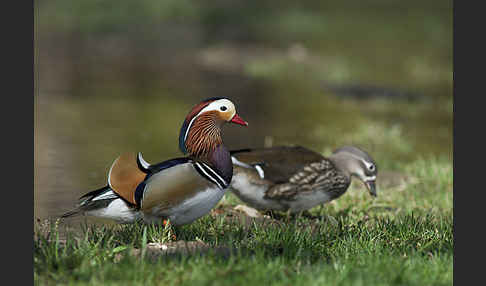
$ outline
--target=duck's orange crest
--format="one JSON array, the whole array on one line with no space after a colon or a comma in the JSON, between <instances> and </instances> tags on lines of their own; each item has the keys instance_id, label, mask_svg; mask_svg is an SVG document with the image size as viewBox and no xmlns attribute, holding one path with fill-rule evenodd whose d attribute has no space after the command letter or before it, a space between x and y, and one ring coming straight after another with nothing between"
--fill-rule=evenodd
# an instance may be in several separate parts
<instances>
[{"instance_id":1,"label":"duck's orange crest","mask_svg":"<svg viewBox=\"0 0 486 286\"><path fill-rule=\"evenodd\" d=\"M193 108L186 117L185 120L186 121L188 122L192 120L193 117L197 115L200 111L211 103L211 101L206 101L208 102L202 102L193 107Z\"/></svg>"}]
</instances>

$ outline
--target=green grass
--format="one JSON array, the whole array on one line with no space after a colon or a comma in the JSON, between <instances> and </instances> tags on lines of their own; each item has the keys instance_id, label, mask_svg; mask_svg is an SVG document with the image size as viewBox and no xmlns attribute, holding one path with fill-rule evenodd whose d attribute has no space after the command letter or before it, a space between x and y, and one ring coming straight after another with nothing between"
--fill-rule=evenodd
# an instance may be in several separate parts
<instances>
[{"instance_id":1,"label":"green grass","mask_svg":"<svg viewBox=\"0 0 486 286\"><path fill-rule=\"evenodd\" d=\"M63 248L54 241L49 243L42 239L35 241L34 267L36 284L45 284L57 282L87 284L123 282L129 284L178 284L191 285L196 282L203 284L235 285L249 283L267 283L273 285L293 283L300 285L328 283L350 285L354 284L403 285L432 285L452 283L452 220L450 215L440 216L422 216L406 215L395 219L373 219L369 221L354 221L347 217L340 217L337 226L333 227L318 222L312 227L291 223L278 227L265 227L255 224L245 231L241 226L222 224L218 220L207 217L188 227L177 231L181 238L192 239L198 237L212 245L223 245L235 247L239 250L229 258L211 254L203 256L160 258L155 262L143 259L127 256L118 263L114 262L116 253L127 251L133 247L142 248L145 242L139 234L143 232L139 225L105 228L106 234L88 235L79 240L69 239ZM303 219L298 222L305 225L310 221ZM150 233L156 238L159 233Z\"/></svg>"},{"instance_id":2,"label":"green grass","mask_svg":"<svg viewBox=\"0 0 486 286\"><path fill-rule=\"evenodd\" d=\"M311 216L287 217L283 215L276 223L265 224L261 221L250 221L246 224L230 220L230 211L217 215L208 215L191 224L173 229L140 224L126 225L86 225L79 231L60 232L56 224L49 228L38 228L34 240L34 278L37 285L59 283L63 284L182 285L246 285L250 284L289 285L451 285L453 276L453 250L452 163L439 158L427 158L403 165L397 169L413 179L397 187L387 187L385 177L378 185L381 191L379 197L373 200L363 190L361 184L354 184L343 197L323 207L316 207L310 211ZM172 233L180 240L192 241L199 240L211 246L228 248L231 254L222 255L215 251L200 255L160 256L154 260L144 256L144 249L149 242L166 242L172 240ZM226 210L241 202L230 193L219 205L219 209ZM133 248L142 249L142 257L129 255ZM328 222L326 214L336 218L334 223Z\"/></svg>"}]
</instances>

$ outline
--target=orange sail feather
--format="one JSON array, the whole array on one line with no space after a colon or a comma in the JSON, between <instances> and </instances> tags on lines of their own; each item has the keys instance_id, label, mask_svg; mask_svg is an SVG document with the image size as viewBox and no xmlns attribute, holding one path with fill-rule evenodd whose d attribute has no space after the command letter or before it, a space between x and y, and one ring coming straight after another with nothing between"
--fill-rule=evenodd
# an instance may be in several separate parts
<instances>
[{"instance_id":1,"label":"orange sail feather","mask_svg":"<svg viewBox=\"0 0 486 286\"><path fill-rule=\"evenodd\" d=\"M135 153L124 153L117 158L112 165L108 177L108 182L113 191L132 204L136 204L135 199L135 193L137 186L146 178L146 173L140 170L137 161Z\"/></svg>"}]
</instances>

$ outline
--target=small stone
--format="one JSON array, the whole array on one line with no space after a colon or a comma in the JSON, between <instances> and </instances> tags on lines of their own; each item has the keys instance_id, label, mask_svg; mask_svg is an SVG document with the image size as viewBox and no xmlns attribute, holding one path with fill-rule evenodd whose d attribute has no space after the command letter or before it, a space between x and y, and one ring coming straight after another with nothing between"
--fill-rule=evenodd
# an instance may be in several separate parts
<instances>
[{"instance_id":1,"label":"small stone","mask_svg":"<svg viewBox=\"0 0 486 286\"><path fill-rule=\"evenodd\" d=\"M238 206L234 207L234 210L239 211L245 214L250 217L257 218L263 217L262 216L256 209L249 207L245 205L236 205Z\"/></svg>"}]
</instances>

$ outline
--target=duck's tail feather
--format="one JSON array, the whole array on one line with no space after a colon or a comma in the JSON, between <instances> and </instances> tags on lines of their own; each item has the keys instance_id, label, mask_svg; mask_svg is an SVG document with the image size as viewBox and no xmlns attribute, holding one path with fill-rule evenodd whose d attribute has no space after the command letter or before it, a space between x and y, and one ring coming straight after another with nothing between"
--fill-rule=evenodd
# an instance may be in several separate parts
<instances>
[{"instance_id":1,"label":"duck's tail feather","mask_svg":"<svg viewBox=\"0 0 486 286\"><path fill-rule=\"evenodd\" d=\"M114 199L118 197L111 189L108 185L99 189L90 192L80 197L77 208L67 212L60 217L64 218L76 215L81 214L92 209L95 209L105 207Z\"/></svg>"},{"instance_id":2,"label":"duck's tail feather","mask_svg":"<svg viewBox=\"0 0 486 286\"><path fill-rule=\"evenodd\" d=\"M75 209L70 211L69 211L65 213L61 216L61 218L65 218L73 216L80 214L81 210L78 208Z\"/></svg>"},{"instance_id":3,"label":"duck's tail feather","mask_svg":"<svg viewBox=\"0 0 486 286\"><path fill-rule=\"evenodd\" d=\"M67 212L60 217L65 218L77 215L85 214L86 215L113 219L122 222L131 222L139 217L139 214L134 205L125 200L112 190L108 185L99 189L90 192L80 197L78 205L76 209Z\"/></svg>"}]
</instances>

